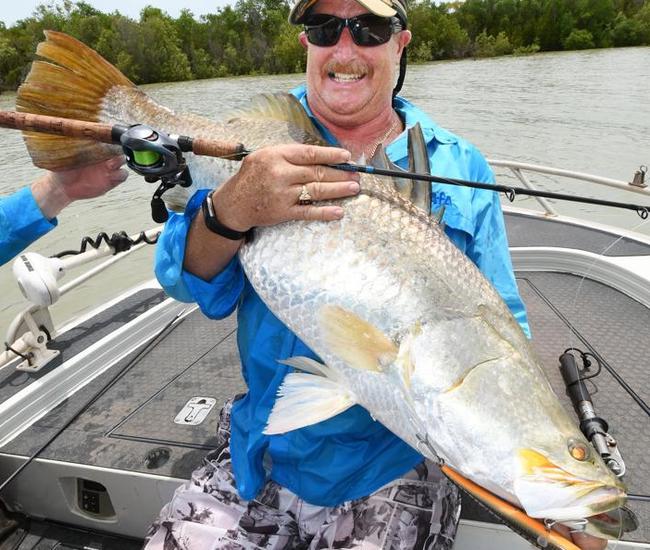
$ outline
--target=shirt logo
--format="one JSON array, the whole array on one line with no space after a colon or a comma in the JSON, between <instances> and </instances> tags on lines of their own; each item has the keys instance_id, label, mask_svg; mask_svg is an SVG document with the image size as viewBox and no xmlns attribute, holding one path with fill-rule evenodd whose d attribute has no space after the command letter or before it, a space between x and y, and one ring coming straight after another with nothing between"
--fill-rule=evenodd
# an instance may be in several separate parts
<instances>
[{"instance_id":1,"label":"shirt logo","mask_svg":"<svg viewBox=\"0 0 650 550\"><path fill-rule=\"evenodd\" d=\"M452 201L451 196L447 194L443 191L439 191L432 194L432 205L441 206L450 206L453 204Z\"/></svg>"}]
</instances>

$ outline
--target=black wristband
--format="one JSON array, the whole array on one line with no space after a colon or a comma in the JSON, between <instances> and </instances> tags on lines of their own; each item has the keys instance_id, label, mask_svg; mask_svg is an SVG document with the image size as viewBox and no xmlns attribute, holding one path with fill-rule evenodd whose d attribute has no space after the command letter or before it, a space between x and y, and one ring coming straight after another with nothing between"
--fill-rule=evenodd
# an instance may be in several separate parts
<instances>
[{"instance_id":1,"label":"black wristband","mask_svg":"<svg viewBox=\"0 0 650 550\"><path fill-rule=\"evenodd\" d=\"M237 241L245 238L249 235L250 231L242 232L234 230L222 224L217 218L214 212L212 200L212 192L209 192L202 204L202 210L206 227L212 232L230 240Z\"/></svg>"}]
</instances>

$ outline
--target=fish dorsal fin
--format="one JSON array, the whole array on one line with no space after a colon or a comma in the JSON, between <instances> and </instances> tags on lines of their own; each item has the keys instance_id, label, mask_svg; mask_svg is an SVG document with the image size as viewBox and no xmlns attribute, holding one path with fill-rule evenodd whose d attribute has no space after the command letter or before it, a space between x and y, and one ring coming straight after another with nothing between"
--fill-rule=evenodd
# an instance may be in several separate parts
<instances>
[{"instance_id":1,"label":"fish dorsal fin","mask_svg":"<svg viewBox=\"0 0 650 550\"><path fill-rule=\"evenodd\" d=\"M348 366L373 372L381 372L385 367L393 362L398 354L398 349L394 342L375 326L362 319L354 313L339 306L327 305L320 308L320 323L323 330L325 343L331 352L345 362Z\"/></svg>"},{"instance_id":2,"label":"fish dorsal fin","mask_svg":"<svg viewBox=\"0 0 650 550\"><path fill-rule=\"evenodd\" d=\"M431 217L440 227L443 232L446 226L445 222L443 220L444 215L445 211L445 205L442 205L440 208L431 214Z\"/></svg>"},{"instance_id":3,"label":"fish dorsal fin","mask_svg":"<svg viewBox=\"0 0 650 550\"><path fill-rule=\"evenodd\" d=\"M393 163L388 157L382 144L379 144L373 156L369 161L370 165L376 168L397 171L403 171L400 167ZM392 177L391 182L396 191L405 198L410 200L412 194L413 180L397 177Z\"/></svg>"},{"instance_id":4,"label":"fish dorsal fin","mask_svg":"<svg viewBox=\"0 0 650 550\"><path fill-rule=\"evenodd\" d=\"M430 175L430 162L426 142L419 122L412 127L408 129L408 149L409 171L421 174ZM410 198L413 203L422 210L429 214L431 213L431 184L428 182L414 180Z\"/></svg>"},{"instance_id":5,"label":"fish dorsal fin","mask_svg":"<svg viewBox=\"0 0 650 550\"><path fill-rule=\"evenodd\" d=\"M291 94L285 93L264 93L254 96L251 100L250 106L235 113L235 118L248 118L257 119L262 118L287 122L303 131L313 139L323 142L322 136L297 98Z\"/></svg>"}]
</instances>

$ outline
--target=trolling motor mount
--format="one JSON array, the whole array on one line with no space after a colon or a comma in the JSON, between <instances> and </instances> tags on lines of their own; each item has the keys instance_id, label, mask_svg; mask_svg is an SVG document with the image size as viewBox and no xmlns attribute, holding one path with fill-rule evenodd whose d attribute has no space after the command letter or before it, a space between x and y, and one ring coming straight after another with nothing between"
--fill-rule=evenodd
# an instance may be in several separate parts
<instances>
[{"instance_id":1,"label":"trolling motor mount","mask_svg":"<svg viewBox=\"0 0 650 550\"><path fill-rule=\"evenodd\" d=\"M601 368L600 364L595 356L570 347L559 357L561 374L565 383L567 392L578 415L580 422L580 429L607 465L617 477L621 477L625 474L626 468L615 439L608 433L609 427L607 422L595 413L591 395L584 381L599 375ZM594 372L590 372L591 363L587 357L592 356L598 363L598 369ZM573 351L579 353L582 361L582 368L578 367Z\"/></svg>"},{"instance_id":2,"label":"trolling motor mount","mask_svg":"<svg viewBox=\"0 0 650 550\"><path fill-rule=\"evenodd\" d=\"M188 188L193 182L183 152L191 149L191 143L186 143L178 136L168 135L142 124L137 124L129 127L119 127L116 131L120 143L127 158L127 166L135 172L143 176L147 182L152 183L162 181L151 199L152 219L158 223L164 223L169 217L162 198L163 193L177 185Z\"/></svg>"}]
</instances>

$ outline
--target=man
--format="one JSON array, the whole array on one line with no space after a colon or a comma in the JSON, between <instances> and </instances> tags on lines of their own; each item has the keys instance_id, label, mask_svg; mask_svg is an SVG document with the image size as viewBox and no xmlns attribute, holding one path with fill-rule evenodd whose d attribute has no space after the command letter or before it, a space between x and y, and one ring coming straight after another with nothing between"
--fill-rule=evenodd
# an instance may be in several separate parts
<instances>
[{"instance_id":1,"label":"man","mask_svg":"<svg viewBox=\"0 0 650 550\"><path fill-rule=\"evenodd\" d=\"M387 155L403 167L407 162L405 128L421 122L434 172L450 177L492 182L493 176L485 160L473 146L441 128L407 101L393 95L404 51L411 38L404 4L395 0L297 0L289 21L307 26L299 39L307 51L307 86L293 91L328 141L341 147L318 147L294 144L263 148L245 158L238 173L211 195L197 191L182 215L172 214L158 244L156 273L164 288L178 299L197 301L205 315L221 319L238 308L238 344L248 392L222 409L218 430L218 447L165 508L147 536L147 548L452 548L460 510L459 493L434 465L371 418L366 411L356 406L326 421L282 435L266 436L262 432L286 370L277 360L293 356L315 355L268 310L246 279L236 255L249 228L297 219L331 221L345 216L344 206L319 205L318 201L355 195L359 191L358 176L323 166L372 155L380 143L388 144ZM444 220L451 240L472 258L497 287L524 329L528 330L526 314L514 280L497 193L449 186L433 186L433 197L446 205Z\"/></svg>"},{"instance_id":2,"label":"man","mask_svg":"<svg viewBox=\"0 0 650 550\"><path fill-rule=\"evenodd\" d=\"M6 197L0 199L0 265L7 262L40 237L47 233L57 225L56 216L73 201L97 197L104 194L126 180L128 172L121 167L125 161L122 155L106 161L76 169L58 172L47 172L32 184Z\"/></svg>"}]
</instances>

